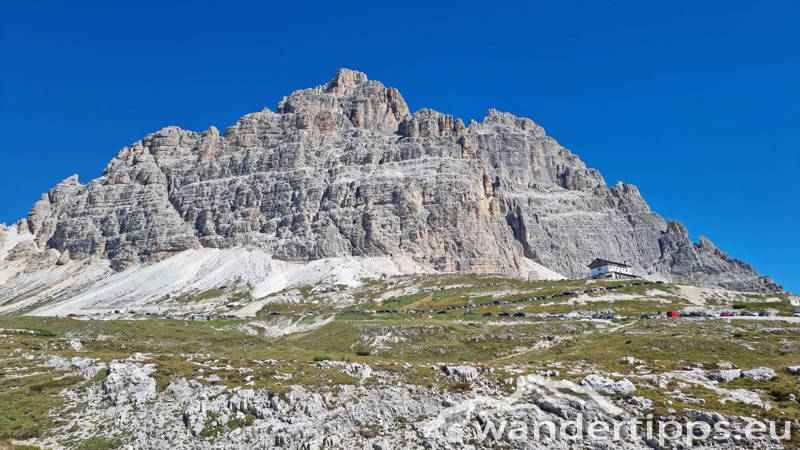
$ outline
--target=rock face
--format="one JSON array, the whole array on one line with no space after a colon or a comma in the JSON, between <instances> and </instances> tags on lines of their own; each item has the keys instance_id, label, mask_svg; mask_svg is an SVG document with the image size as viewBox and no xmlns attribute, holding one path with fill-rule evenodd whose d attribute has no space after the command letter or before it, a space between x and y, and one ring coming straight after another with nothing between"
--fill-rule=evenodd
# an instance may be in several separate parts
<instances>
[{"instance_id":1,"label":"rock face","mask_svg":"<svg viewBox=\"0 0 800 450\"><path fill-rule=\"evenodd\" d=\"M525 276L530 260L568 277L588 276L587 264L595 257L630 261L638 274L652 278L759 292L783 290L744 262L728 257L702 236L698 245L690 241L684 226L652 212L635 187L620 182L609 188L601 175L559 144L531 120L491 109L482 121L468 123L426 108L411 114L399 91L370 80L363 73L342 69L329 84L295 92L281 101L277 109L248 114L221 134L214 126L200 134L169 126L121 150L98 178L81 185L74 175L41 196L22 225L37 238L9 251L8 259L35 259L38 251L53 250L39 259L34 269L95 258L108 259L113 270L123 271L138 264L156 262L192 248L258 247L279 261L304 262L330 257L404 256L439 271L494 272Z\"/></svg>"}]
</instances>

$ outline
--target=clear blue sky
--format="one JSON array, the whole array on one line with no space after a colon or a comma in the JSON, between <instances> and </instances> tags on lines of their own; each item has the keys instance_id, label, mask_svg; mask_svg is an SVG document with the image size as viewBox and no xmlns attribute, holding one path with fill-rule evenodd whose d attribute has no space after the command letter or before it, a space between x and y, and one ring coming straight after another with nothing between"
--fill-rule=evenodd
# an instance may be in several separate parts
<instances>
[{"instance_id":1,"label":"clear blue sky","mask_svg":"<svg viewBox=\"0 0 800 450\"><path fill-rule=\"evenodd\" d=\"M284 94L329 81L340 67L355 69L400 90L412 110L428 107L465 119L482 119L491 107L532 119L589 165L600 170L610 185L620 180L637 185L656 213L684 222L694 240L701 233L732 256L747 261L791 290L800 291L797 256L800 251L800 180L798 176L800 132L800 1L647 1L403 2L167 2L45 1L0 2L0 222L11 223L24 216L41 194L74 172L85 182L97 176L119 149L169 124L201 132L213 124L222 130L247 113L275 107Z\"/></svg>"}]
</instances>

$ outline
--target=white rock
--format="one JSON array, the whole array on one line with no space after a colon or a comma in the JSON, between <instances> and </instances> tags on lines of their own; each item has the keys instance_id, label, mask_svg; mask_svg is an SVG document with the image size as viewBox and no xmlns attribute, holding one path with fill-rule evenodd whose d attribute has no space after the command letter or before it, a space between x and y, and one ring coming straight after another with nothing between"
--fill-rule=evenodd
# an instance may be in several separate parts
<instances>
[{"instance_id":1,"label":"white rock","mask_svg":"<svg viewBox=\"0 0 800 450\"><path fill-rule=\"evenodd\" d=\"M74 339L73 339L69 341L69 343L70 347L75 351L82 351L83 349L83 345L80 340Z\"/></svg>"},{"instance_id":2,"label":"white rock","mask_svg":"<svg viewBox=\"0 0 800 450\"><path fill-rule=\"evenodd\" d=\"M102 388L103 394L107 396L117 406L130 403L137 405L143 404L148 400L156 396L156 381L148 375L156 370L156 366L153 364L143 365L121 360L113 360L109 366L109 374L103 383Z\"/></svg>"},{"instance_id":3,"label":"white rock","mask_svg":"<svg viewBox=\"0 0 800 450\"><path fill-rule=\"evenodd\" d=\"M591 374L585 378L581 383L583 386L599 392L602 392L611 395L623 395L635 391L636 389L635 385L626 378L619 381L615 381L611 379L602 377L595 374Z\"/></svg>"},{"instance_id":4,"label":"white rock","mask_svg":"<svg viewBox=\"0 0 800 450\"><path fill-rule=\"evenodd\" d=\"M714 372L707 375L708 379L711 380L721 382L729 382L739 378L742 376L742 371L739 369L732 369L728 370L719 370Z\"/></svg>"},{"instance_id":5,"label":"white rock","mask_svg":"<svg viewBox=\"0 0 800 450\"><path fill-rule=\"evenodd\" d=\"M96 364L92 364L96 359L80 357L73 357L70 362L72 366L76 368L79 374L87 380L93 379L98 373L108 366L103 362Z\"/></svg>"},{"instance_id":6,"label":"white rock","mask_svg":"<svg viewBox=\"0 0 800 450\"><path fill-rule=\"evenodd\" d=\"M456 378L462 382L471 382L475 380L478 375L478 371L475 367L469 366L451 366L443 365L442 370L448 375Z\"/></svg>"},{"instance_id":7,"label":"white rock","mask_svg":"<svg viewBox=\"0 0 800 450\"><path fill-rule=\"evenodd\" d=\"M773 369L766 367L760 367L750 370L742 371L742 378L752 378L757 381L770 380L776 376L776 374Z\"/></svg>"},{"instance_id":8,"label":"white rock","mask_svg":"<svg viewBox=\"0 0 800 450\"><path fill-rule=\"evenodd\" d=\"M653 401L647 398L639 396L629 398L628 403L630 405L640 407L646 409L651 409L653 405Z\"/></svg>"},{"instance_id":9,"label":"white rock","mask_svg":"<svg viewBox=\"0 0 800 450\"><path fill-rule=\"evenodd\" d=\"M366 364L353 363L345 366L342 371L350 376L357 378L364 379L369 378L372 374L372 370L370 366Z\"/></svg>"}]
</instances>

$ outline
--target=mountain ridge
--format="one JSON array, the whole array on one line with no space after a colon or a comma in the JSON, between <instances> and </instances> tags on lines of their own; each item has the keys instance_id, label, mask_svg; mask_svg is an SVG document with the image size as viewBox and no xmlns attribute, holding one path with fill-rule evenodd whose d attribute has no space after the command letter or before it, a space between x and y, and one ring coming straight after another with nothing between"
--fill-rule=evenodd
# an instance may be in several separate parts
<instances>
[{"instance_id":1,"label":"mountain ridge","mask_svg":"<svg viewBox=\"0 0 800 450\"><path fill-rule=\"evenodd\" d=\"M638 274L647 278L755 292L781 292L782 288L747 264L725 254L702 235L699 243L690 242L686 228L651 211L635 186L619 182L609 188L599 171L588 167L531 120L491 109L481 122L463 120L425 108L412 114L399 92L354 70L340 69L332 81L318 87L299 90L281 100L275 112L267 108L244 116L221 134L215 126L199 133L168 126L121 150L96 179L81 185L75 175L63 180L34 204L28 216L17 224L17 233L35 236L7 249L7 230L0 230L0 246L7 254L0 263L5 286L0 286L0 299L18 295L25 277L60 266L107 259L112 270L121 272L143 264L154 264L188 250L242 248L260 249L271 259L303 264L327 258L407 258L430 270L510 274L524 277L532 263L571 278L589 275L585 266L595 257L630 261Z\"/></svg>"}]
</instances>

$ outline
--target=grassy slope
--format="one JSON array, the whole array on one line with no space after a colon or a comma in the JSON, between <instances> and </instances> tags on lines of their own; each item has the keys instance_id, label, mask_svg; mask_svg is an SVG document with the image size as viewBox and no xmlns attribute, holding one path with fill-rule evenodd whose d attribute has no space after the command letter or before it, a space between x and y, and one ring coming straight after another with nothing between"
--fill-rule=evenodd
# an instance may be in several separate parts
<instances>
[{"instance_id":1,"label":"grassy slope","mask_svg":"<svg viewBox=\"0 0 800 450\"><path fill-rule=\"evenodd\" d=\"M44 355L57 353L65 357L90 356L109 362L136 352L151 353L158 368L154 375L161 390L176 376L197 377L199 368L180 355L210 354L219 366L229 365L235 369L216 371L228 386L243 386L247 375L255 375L256 386L276 391L286 390L275 375L291 373L293 385L328 386L332 383L353 383L352 379L335 371L321 371L311 363L316 355L338 360L361 361L393 371L410 381L429 383L426 364L467 362L498 367L498 376L503 376L501 366L511 363L527 364L532 371L559 362L568 365L594 364L596 369L624 373L634 369L619 359L627 355L644 360L655 371L675 370L696 362L711 368L718 361L729 361L743 368L770 366L781 374L773 382L734 381L728 386L761 389L763 397L778 406L770 412L738 404L710 402L705 409L774 418L800 417L796 402L787 401L788 393L798 393L797 379L785 375L785 366L800 364L800 336L796 328L782 322L665 319L606 322L537 318L463 317L463 310L444 315L394 314L377 315L341 314L333 321L316 329L277 337L249 333L259 330L243 320L199 322L138 317L142 320L92 321L21 316L0 318L0 327L45 330L54 336L11 335L0 340L0 441L42 435L53 425L54 418L46 413L61 402L56 393L65 386L82 386L83 380L35 367ZM398 297L380 304L368 303L364 306L397 309L440 307L456 304L547 295L587 286L583 281L528 283L496 277L473 276L458 280L441 280L446 289ZM476 305L475 312L566 312L576 309L614 309L617 314L639 314L688 306L671 285L629 286L612 292L639 298L568 305L575 296L506 305ZM775 308L787 315L792 309L787 305L769 302L763 296L741 295L733 299L712 298L713 302L744 302L747 309ZM430 289L435 283L435 277L424 276L395 283L371 283L363 295L375 295L382 289L397 289L397 283ZM636 394L652 397L661 413L671 406L659 391L643 389ZM17 348L35 357L23 365L7 356ZM83 340L84 352L74 352L66 342L73 337ZM279 367L254 364L252 360L285 360ZM711 399L713 394L693 387L683 391ZM278 318L261 316L255 320L267 326ZM371 356L358 356L356 351L369 347ZM390 365L395 362L416 363L412 368ZM569 375L565 370L561 376L579 381L583 375ZM770 327L784 330L773 334L758 331ZM239 374L238 367L251 367L255 372ZM292 320L310 322L318 319L298 316ZM294 312L303 312L303 305L293 305ZM317 303L308 309L326 310ZM10 373L31 375L8 378Z\"/></svg>"}]
</instances>

